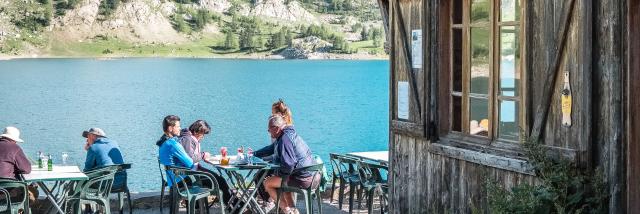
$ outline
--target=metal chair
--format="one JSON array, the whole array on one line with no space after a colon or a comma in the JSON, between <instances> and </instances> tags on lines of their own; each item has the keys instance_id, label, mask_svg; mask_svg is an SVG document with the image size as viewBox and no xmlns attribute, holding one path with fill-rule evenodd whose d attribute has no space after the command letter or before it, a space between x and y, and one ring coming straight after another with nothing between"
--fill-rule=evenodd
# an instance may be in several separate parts
<instances>
[{"instance_id":1,"label":"metal chair","mask_svg":"<svg viewBox=\"0 0 640 214\"><path fill-rule=\"evenodd\" d=\"M65 200L65 204L73 204L74 209L77 214L81 213L81 209L82 201L93 201L105 207L105 213L110 213L110 202L109 197L115 174L121 166L119 165L111 165L89 171L85 173L89 179L86 181L82 181L78 182L75 188Z\"/></svg>"},{"instance_id":2,"label":"metal chair","mask_svg":"<svg viewBox=\"0 0 640 214\"><path fill-rule=\"evenodd\" d=\"M344 190L347 184L349 185L349 213L353 213L353 206L354 196L356 189L360 187L360 176L358 170L358 162L361 160L356 158L342 155L336 156L338 165L339 175L341 175L338 203L339 203L339 209L342 209L342 206L344 198ZM361 194L357 194L359 202L361 199Z\"/></svg>"},{"instance_id":3,"label":"metal chair","mask_svg":"<svg viewBox=\"0 0 640 214\"><path fill-rule=\"evenodd\" d=\"M307 214L312 213L313 209L313 200L314 196L317 200L319 214L322 214L322 201L320 189L320 182L322 173L322 169L325 164L317 164L293 170L291 174L283 176L280 188L277 189L276 210L275 214L279 212L279 204L281 196L283 192L291 192L299 194L304 196L306 211ZM313 177L320 175L317 180L313 179L309 187L305 188L290 186L286 185L292 173L293 174L306 171L311 172ZM314 184L317 184L314 189Z\"/></svg>"},{"instance_id":4,"label":"metal chair","mask_svg":"<svg viewBox=\"0 0 640 214\"><path fill-rule=\"evenodd\" d=\"M380 164L363 161L358 162L359 168L360 178L361 185L364 191L366 191L368 213L371 214L373 209L373 200L376 190L380 193L381 213L384 213L384 208L386 203L388 186L387 188L387 179L383 176L383 172L388 172L388 167Z\"/></svg>"},{"instance_id":5,"label":"metal chair","mask_svg":"<svg viewBox=\"0 0 640 214\"><path fill-rule=\"evenodd\" d=\"M25 214L27 214L30 212L29 207L27 184L24 182L16 180L0 178L0 213L5 214L16 214L23 210ZM12 197L11 193L16 190L18 190L18 196L14 195L12 201Z\"/></svg>"},{"instance_id":6,"label":"metal chair","mask_svg":"<svg viewBox=\"0 0 640 214\"><path fill-rule=\"evenodd\" d=\"M131 168L132 164L129 163L125 164L121 164L116 173L114 179L118 177L120 173L124 176L122 178L124 183L122 186L112 187L110 194L111 193L117 193L118 195L118 205L120 214L123 214L124 202L124 194L128 195L127 196L129 208L129 213L132 214L132 210L133 210L131 197L129 188L128 187L127 177L126 170Z\"/></svg>"},{"instance_id":7,"label":"metal chair","mask_svg":"<svg viewBox=\"0 0 640 214\"><path fill-rule=\"evenodd\" d=\"M166 175L167 175L166 179L171 181L172 207L178 207L179 200L174 200L180 198L186 198L188 205L188 214L195 214L196 202L200 200L205 200L200 202L200 209L206 209L207 214L209 212L206 200L208 196L213 195L219 198L220 209L222 214L225 214L225 207L222 198L222 193L217 182L210 173L199 171L195 171L188 168L169 166L165 166L167 171ZM203 181L209 181L212 187L206 187L203 185ZM176 209L172 208L172 213Z\"/></svg>"}]
</instances>

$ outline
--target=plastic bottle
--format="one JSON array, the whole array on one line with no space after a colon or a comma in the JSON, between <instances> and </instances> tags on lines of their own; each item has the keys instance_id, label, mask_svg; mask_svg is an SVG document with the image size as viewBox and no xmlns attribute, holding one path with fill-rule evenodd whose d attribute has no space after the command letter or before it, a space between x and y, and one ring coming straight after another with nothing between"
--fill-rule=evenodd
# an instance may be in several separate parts
<instances>
[{"instance_id":1,"label":"plastic bottle","mask_svg":"<svg viewBox=\"0 0 640 214\"><path fill-rule=\"evenodd\" d=\"M53 165L52 156L50 153L49 158L47 163L48 169L48 171L52 171L53 169Z\"/></svg>"}]
</instances>

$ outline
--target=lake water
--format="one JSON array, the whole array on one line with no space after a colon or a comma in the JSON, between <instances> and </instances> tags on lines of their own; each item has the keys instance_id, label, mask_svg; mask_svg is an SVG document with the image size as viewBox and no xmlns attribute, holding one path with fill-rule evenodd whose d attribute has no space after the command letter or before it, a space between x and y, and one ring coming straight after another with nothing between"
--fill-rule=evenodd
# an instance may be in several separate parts
<instances>
[{"instance_id":1,"label":"lake water","mask_svg":"<svg viewBox=\"0 0 640 214\"><path fill-rule=\"evenodd\" d=\"M90 127L102 127L108 137L119 143L126 161L134 164L130 172L129 184L132 191L159 191L160 182L155 141L162 135L162 118L170 113L182 117L182 127L186 127L197 119L207 120L214 130L202 141L204 150L217 152L221 146L236 148L242 145L257 149L270 143L266 121L271 112L271 103L282 97L292 110L296 129L313 151L328 162L330 152L340 153L383 150L388 150L388 104L389 61L317 61L189 59L122 59L101 61L92 59L24 59L19 60L0 61L0 126L14 125L20 129L25 143L21 145L27 155L33 158L38 150L53 154L56 162L60 161L62 152L69 152L70 162L82 167L86 153L82 148L85 142L80 133Z\"/></svg>"}]
</instances>

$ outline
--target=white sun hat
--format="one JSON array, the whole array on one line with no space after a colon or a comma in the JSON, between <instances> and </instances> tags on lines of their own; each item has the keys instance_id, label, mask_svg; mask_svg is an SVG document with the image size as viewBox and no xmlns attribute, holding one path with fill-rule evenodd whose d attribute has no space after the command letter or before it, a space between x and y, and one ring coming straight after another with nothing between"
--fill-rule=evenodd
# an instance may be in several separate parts
<instances>
[{"instance_id":1,"label":"white sun hat","mask_svg":"<svg viewBox=\"0 0 640 214\"><path fill-rule=\"evenodd\" d=\"M4 128L3 133L0 137L5 137L20 143L25 142L21 139L20 138L20 132L17 128L9 126L9 127Z\"/></svg>"}]
</instances>

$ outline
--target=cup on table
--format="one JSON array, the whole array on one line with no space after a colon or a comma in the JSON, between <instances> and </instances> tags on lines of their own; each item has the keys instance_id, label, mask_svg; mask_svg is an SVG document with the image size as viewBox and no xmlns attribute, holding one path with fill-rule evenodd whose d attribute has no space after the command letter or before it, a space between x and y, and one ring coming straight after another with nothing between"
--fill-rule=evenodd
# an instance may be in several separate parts
<instances>
[{"instance_id":1,"label":"cup on table","mask_svg":"<svg viewBox=\"0 0 640 214\"><path fill-rule=\"evenodd\" d=\"M67 164L68 157L69 157L67 152L62 152L62 156L61 161L62 161L62 165L66 166Z\"/></svg>"}]
</instances>

